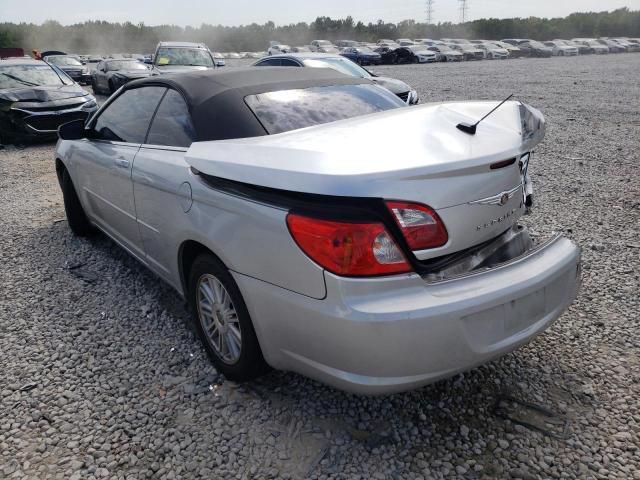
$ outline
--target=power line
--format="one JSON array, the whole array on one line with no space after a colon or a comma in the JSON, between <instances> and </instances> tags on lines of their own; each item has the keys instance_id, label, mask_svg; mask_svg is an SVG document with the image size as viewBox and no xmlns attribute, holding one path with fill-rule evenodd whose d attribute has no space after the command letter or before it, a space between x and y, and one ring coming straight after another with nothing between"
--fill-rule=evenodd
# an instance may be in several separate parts
<instances>
[{"instance_id":1,"label":"power line","mask_svg":"<svg viewBox=\"0 0 640 480\"><path fill-rule=\"evenodd\" d=\"M459 7L461 15L461 23L465 23L467 21L468 13L468 8L469 8L468 4L468 0L459 0Z\"/></svg>"},{"instance_id":2,"label":"power line","mask_svg":"<svg viewBox=\"0 0 640 480\"><path fill-rule=\"evenodd\" d=\"M426 8L427 24L430 25L434 23L433 20L433 15L434 11L433 4L436 2L433 0L426 0Z\"/></svg>"}]
</instances>

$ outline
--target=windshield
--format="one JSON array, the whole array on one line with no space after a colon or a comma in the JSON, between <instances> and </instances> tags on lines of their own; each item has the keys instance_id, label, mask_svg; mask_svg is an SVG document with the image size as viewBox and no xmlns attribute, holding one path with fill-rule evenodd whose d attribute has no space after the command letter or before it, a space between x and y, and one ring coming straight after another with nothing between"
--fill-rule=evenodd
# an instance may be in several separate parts
<instances>
[{"instance_id":1,"label":"windshield","mask_svg":"<svg viewBox=\"0 0 640 480\"><path fill-rule=\"evenodd\" d=\"M547 48L543 44L539 42L534 40L531 40L527 42L530 46L538 48Z\"/></svg>"},{"instance_id":2,"label":"windshield","mask_svg":"<svg viewBox=\"0 0 640 480\"><path fill-rule=\"evenodd\" d=\"M82 64L76 59L72 57L64 56L54 56L47 58L49 62L59 66L75 66L82 67Z\"/></svg>"},{"instance_id":3,"label":"windshield","mask_svg":"<svg viewBox=\"0 0 640 480\"><path fill-rule=\"evenodd\" d=\"M456 51L445 45L438 45L433 47L433 48L437 48L441 53L452 53Z\"/></svg>"},{"instance_id":4,"label":"windshield","mask_svg":"<svg viewBox=\"0 0 640 480\"><path fill-rule=\"evenodd\" d=\"M329 46L333 45L328 41L324 40L318 40L320 41L316 41L316 44L320 46Z\"/></svg>"},{"instance_id":5,"label":"windshield","mask_svg":"<svg viewBox=\"0 0 640 480\"><path fill-rule=\"evenodd\" d=\"M368 114L397 108L406 107L405 103L386 89L372 85L338 85L270 92L245 97L245 102L265 128L269 134L274 134Z\"/></svg>"},{"instance_id":6,"label":"windshield","mask_svg":"<svg viewBox=\"0 0 640 480\"><path fill-rule=\"evenodd\" d=\"M122 70L147 70L148 68L143 64L136 60L120 60L116 61L111 61L107 63L107 69L111 71Z\"/></svg>"},{"instance_id":7,"label":"windshield","mask_svg":"<svg viewBox=\"0 0 640 480\"><path fill-rule=\"evenodd\" d=\"M319 68L330 68L347 75L360 78L371 78L371 75L364 69L355 63L345 58L324 58L322 59L306 59L302 61L306 67Z\"/></svg>"},{"instance_id":8,"label":"windshield","mask_svg":"<svg viewBox=\"0 0 640 480\"><path fill-rule=\"evenodd\" d=\"M362 47L356 49L357 52L367 54L371 54L375 53L373 50L367 47Z\"/></svg>"},{"instance_id":9,"label":"windshield","mask_svg":"<svg viewBox=\"0 0 640 480\"><path fill-rule=\"evenodd\" d=\"M0 67L0 89L17 88L29 86L60 86L65 84L52 68L47 65L14 65L10 66L4 66Z\"/></svg>"},{"instance_id":10,"label":"windshield","mask_svg":"<svg viewBox=\"0 0 640 480\"><path fill-rule=\"evenodd\" d=\"M591 46L600 46L599 42L595 40L588 40L586 43Z\"/></svg>"},{"instance_id":11,"label":"windshield","mask_svg":"<svg viewBox=\"0 0 640 480\"><path fill-rule=\"evenodd\" d=\"M161 66L165 66L169 65L176 66L199 66L214 67L213 60L209 52L203 49L195 48L173 48L163 47L158 50L156 58L156 65Z\"/></svg>"},{"instance_id":12,"label":"windshield","mask_svg":"<svg viewBox=\"0 0 640 480\"><path fill-rule=\"evenodd\" d=\"M414 52L430 52L430 51L427 46L423 45L411 45L413 46L408 46L407 48Z\"/></svg>"}]
</instances>

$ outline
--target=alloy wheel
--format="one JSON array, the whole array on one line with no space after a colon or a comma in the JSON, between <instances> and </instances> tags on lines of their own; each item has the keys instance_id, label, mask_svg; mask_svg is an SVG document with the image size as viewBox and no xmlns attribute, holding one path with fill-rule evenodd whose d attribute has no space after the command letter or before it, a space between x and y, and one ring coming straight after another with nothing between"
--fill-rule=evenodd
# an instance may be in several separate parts
<instances>
[{"instance_id":1,"label":"alloy wheel","mask_svg":"<svg viewBox=\"0 0 640 480\"><path fill-rule=\"evenodd\" d=\"M238 316L229 294L225 287L214 275L204 274L199 279L197 285L197 300L198 317L203 330L209 342L217 357L223 362L230 365L237 363L240 358L242 350L242 333Z\"/></svg>"}]
</instances>

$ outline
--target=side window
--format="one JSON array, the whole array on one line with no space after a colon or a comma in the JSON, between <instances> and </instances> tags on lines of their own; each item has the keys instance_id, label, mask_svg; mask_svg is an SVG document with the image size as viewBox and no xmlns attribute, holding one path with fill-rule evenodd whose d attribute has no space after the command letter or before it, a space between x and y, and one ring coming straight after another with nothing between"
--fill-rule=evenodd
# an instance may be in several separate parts
<instances>
[{"instance_id":1,"label":"side window","mask_svg":"<svg viewBox=\"0 0 640 480\"><path fill-rule=\"evenodd\" d=\"M281 58L281 66L294 67L300 67L300 65L296 62L290 59L283 58L282 60Z\"/></svg>"},{"instance_id":2,"label":"side window","mask_svg":"<svg viewBox=\"0 0 640 480\"><path fill-rule=\"evenodd\" d=\"M105 63L101 61L97 64L96 69L96 70L101 71L104 64Z\"/></svg>"},{"instance_id":3,"label":"side window","mask_svg":"<svg viewBox=\"0 0 640 480\"><path fill-rule=\"evenodd\" d=\"M97 139L143 144L151 118L166 88L162 87L143 87L138 89L127 90L115 99L99 116L93 127Z\"/></svg>"},{"instance_id":4,"label":"side window","mask_svg":"<svg viewBox=\"0 0 640 480\"><path fill-rule=\"evenodd\" d=\"M280 59L265 59L256 64L256 66L280 66Z\"/></svg>"},{"instance_id":5,"label":"side window","mask_svg":"<svg viewBox=\"0 0 640 480\"><path fill-rule=\"evenodd\" d=\"M180 94L174 90L169 90L162 101L153 120L147 139L145 143L152 145L159 145L181 147L189 147L196 137L186 103Z\"/></svg>"}]
</instances>

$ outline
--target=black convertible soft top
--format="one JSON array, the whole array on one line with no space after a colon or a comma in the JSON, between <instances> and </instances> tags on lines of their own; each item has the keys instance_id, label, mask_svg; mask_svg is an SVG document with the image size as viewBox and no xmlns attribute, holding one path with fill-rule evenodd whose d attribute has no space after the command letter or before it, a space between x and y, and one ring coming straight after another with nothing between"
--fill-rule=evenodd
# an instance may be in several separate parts
<instances>
[{"instance_id":1,"label":"black convertible soft top","mask_svg":"<svg viewBox=\"0 0 640 480\"><path fill-rule=\"evenodd\" d=\"M242 68L193 71L186 73L159 75L129 82L122 88L129 89L152 85L162 85L179 91L187 103L199 141L241 138L265 135L267 133L244 101L245 96L268 92L295 89L301 89L319 86L367 84L373 84L369 80L344 75L332 69L289 67L247 67Z\"/></svg>"}]
</instances>

